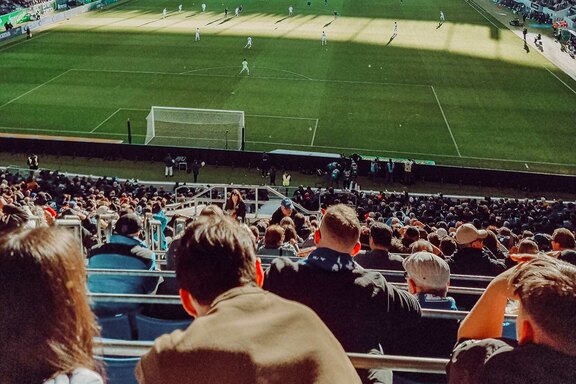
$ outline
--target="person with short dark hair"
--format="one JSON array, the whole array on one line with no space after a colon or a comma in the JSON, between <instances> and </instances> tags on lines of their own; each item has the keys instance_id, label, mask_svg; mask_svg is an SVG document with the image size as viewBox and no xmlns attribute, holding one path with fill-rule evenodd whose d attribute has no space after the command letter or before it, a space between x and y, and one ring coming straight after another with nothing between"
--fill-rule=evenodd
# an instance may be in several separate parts
<instances>
[{"instance_id":1,"label":"person with short dark hair","mask_svg":"<svg viewBox=\"0 0 576 384\"><path fill-rule=\"evenodd\" d=\"M301 304L286 300L261 289L263 273L260 263L254 252L253 240L250 232L230 217L215 215L198 217L187 229L176 252L176 273L180 288L181 304L195 320L186 330L174 332L156 339L154 347L142 357L135 371L140 384L193 383L197 384L230 383L249 384L261 382L272 383L361 383L342 347L314 312Z\"/></svg>"},{"instance_id":2,"label":"person with short dark hair","mask_svg":"<svg viewBox=\"0 0 576 384\"><path fill-rule=\"evenodd\" d=\"M297 256L296 249L289 245L284 243L285 237L285 232L284 228L276 224L274 224L267 227L264 237L264 242L263 246L258 249L258 255L277 256L287 256L292 257Z\"/></svg>"},{"instance_id":3,"label":"person with short dark hair","mask_svg":"<svg viewBox=\"0 0 576 384\"><path fill-rule=\"evenodd\" d=\"M572 384L576 382L576 269L573 265L548 256L533 256L517 266L501 274L491 281L478 302L462 322L458 334L459 344L456 346L447 369L449 384L481 384L504 383L510 384L543 383ZM516 326L518 341L502 338L502 324L508 300L518 301L519 305Z\"/></svg>"},{"instance_id":4,"label":"person with short dark hair","mask_svg":"<svg viewBox=\"0 0 576 384\"><path fill-rule=\"evenodd\" d=\"M398 255L389 253L389 249L391 245L392 237L392 229L387 225L381 222L374 222L370 227L370 232L369 241L370 251L357 254L353 260L363 267L367 269L394 270L403 270L402 264L403 258Z\"/></svg>"},{"instance_id":5,"label":"person with short dark hair","mask_svg":"<svg viewBox=\"0 0 576 384\"><path fill-rule=\"evenodd\" d=\"M142 220L134 213L129 213L120 217L115 224L115 232L107 243L93 247L88 254L88 268L155 270L156 266L155 255L138 236L143 228ZM119 293L148 294L154 291L158 283L159 277L107 275L91 275L88 280L88 288L91 293ZM105 316L130 313L141 306L136 303L118 303L96 302L93 309L99 315Z\"/></svg>"},{"instance_id":6,"label":"person with short dark hair","mask_svg":"<svg viewBox=\"0 0 576 384\"><path fill-rule=\"evenodd\" d=\"M165 173L165 177L173 177L173 169L175 164L175 160L172 157L170 153L169 152L165 158L164 157Z\"/></svg>"}]
</instances>

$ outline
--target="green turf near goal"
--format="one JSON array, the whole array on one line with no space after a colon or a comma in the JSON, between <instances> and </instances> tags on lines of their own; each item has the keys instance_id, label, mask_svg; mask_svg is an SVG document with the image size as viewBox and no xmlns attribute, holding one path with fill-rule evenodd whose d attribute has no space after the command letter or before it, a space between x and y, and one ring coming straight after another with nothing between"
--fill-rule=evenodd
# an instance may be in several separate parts
<instances>
[{"instance_id":1,"label":"green turf near goal","mask_svg":"<svg viewBox=\"0 0 576 384\"><path fill-rule=\"evenodd\" d=\"M245 120L243 111L202 109L167 107L152 106L147 118L147 129L145 145L212 148L217 149L244 150L244 134Z\"/></svg>"}]
</instances>

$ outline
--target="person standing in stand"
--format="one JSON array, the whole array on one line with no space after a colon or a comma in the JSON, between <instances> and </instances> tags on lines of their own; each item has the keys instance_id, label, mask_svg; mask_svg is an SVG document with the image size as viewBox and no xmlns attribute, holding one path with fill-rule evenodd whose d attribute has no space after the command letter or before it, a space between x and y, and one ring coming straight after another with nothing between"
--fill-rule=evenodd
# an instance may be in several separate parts
<instances>
[{"instance_id":1,"label":"person standing in stand","mask_svg":"<svg viewBox=\"0 0 576 384\"><path fill-rule=\"evenodd\" d=\"M270 185L276 186L276 175L277 171L275 167L273 166L272 166L269 171L270 183Z\"/></svg>"},{"instance_id":2,"label":"person standing in stand","mask_svg":"<svg viewBox=\"0 0 576 384\"><path fill-rule=\"evenodd\" d=\"M165 170L165 177L173 177L173 168L175 164L175 160L172 157L170 153L168 153L168 155L164 158Z\"/></svg>"},{"instance_id":3,"label":"person standing in stand","mask_svg":"<svg viewBox=\"0 0 576 384\"><path fill-rule=\"evenodd\" d=\"M38 157L36 154L32 154L28 156L27 160L27 164L29 168L30 172L29 176L33 176L36 170L38 170L39 166L39 162Z\"/></svg>"},{"instance_id":4,"label":"person standing in stand","mask_svg":"<svg viewBox=\"0 0 576 384\"><path fill-rule=\"evenodd\" d=\"M289 185L290 187L291 176L287 170L285 171L284 172L282 177L283 181L283 185L285 188L285 195L288 195Z\"/></svg>"},{"instance_id":5,"label":"person standing in stand","mask_svg":"<svg viewBox=\"0 0 576 384\"><path fill-rule=\"evenodd\" d=\"M192 170L194 183L197 183L197 179L199 174L200 168L204 166L205 164L202 160L202 162L196 159L195 159L192 164Z\"/></svg>"}]
</instances>

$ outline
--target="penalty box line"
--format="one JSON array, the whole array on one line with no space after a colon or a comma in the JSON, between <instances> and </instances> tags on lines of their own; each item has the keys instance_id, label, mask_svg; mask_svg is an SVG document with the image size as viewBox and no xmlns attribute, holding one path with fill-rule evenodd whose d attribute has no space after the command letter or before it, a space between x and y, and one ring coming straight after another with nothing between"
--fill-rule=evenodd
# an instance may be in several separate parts
<instances>
[{"instance_id":1,"label":"penalty box line","mask_svg":"<svg viewBox=\"0 0 576 384\"><path fill-rule=\"evenodd\" d=\"M123 110L143 111L148 111L147 109L131 108L118 108L117 110L110 115L99 124L93 129L89 132L90 134L95 133L96 129L97 130L104 124L119 112Z\"/></svg>"}]
</instances>

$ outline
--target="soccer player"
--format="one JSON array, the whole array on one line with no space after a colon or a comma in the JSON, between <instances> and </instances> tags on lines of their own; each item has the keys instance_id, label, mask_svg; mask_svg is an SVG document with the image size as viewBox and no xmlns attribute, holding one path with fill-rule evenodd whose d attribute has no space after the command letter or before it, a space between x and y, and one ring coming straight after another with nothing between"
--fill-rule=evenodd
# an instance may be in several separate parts
<instances>
[{"instance_id":1,"label":"soccer player","mask_svg":"<svg viewBox=\"0 0 576 384\"><path fill-rule=\"evenodd\" d=\"M237 6L235 9L235 16L239 16L239 9Z\"/></svg>"},{"instance_id":2,"label":"soccer player","mask_svg":"<svg viewBox=\"0 0 576 384\"><path fill-rule=\"evenodd\" d=\"M244 48L246 48L250 49L252 46L252 38L249 36L247 39L247 43Z\"/></svg>"},{"instance_id":3,"label":"soccer player","mask_svg":"<svg viewBox=\"0 0 576 384\"><path fill-rule=\"evenodd\" d=\"M178 13L181 13L182 11L182 7L183 7L181 3L178 8Z\"/></svg>"},{"instance_id":4,"label":"soccer player","mask_svg":"<svg viewBox=\"0 0 576 384\"><path fill-rule=\"evenodd\" d=\"M196 28L195 37L195 41L200 41L200 32L199 28Z\"/></svg>"},{"instance_id":5,"label":"soccer player","mask_svg":"<svg viewBox=\"0 0 576 384\"><path fill-rule=\"evenodd\" d=\"M225 15L225 19L226 17L227 19L228 9L226 6L224 11Z\"/></svg>"},{"instance_id":6,"label":"soccer player","mask_svg":"<svg viewBox=\"0 0 576 384\"><path fill-rule=\"evenodd\" d=\"M326 36L325 31L322 32L321 41L321 45L323 46L327 45L327 40Z\"/></svg>"},{"instance_id":7,"label":"soccer player","mask_svg":"<svg viewBox=\"0 0 576 384\"><path fill-rule=\"evenodd\" d=\"M202 12L205 12L206 8L206 4L204 3L203 2L201 6L202 8Z\"/></svg>"},{"instance_id":8,"label":"soccer player","mask_svg":"<svg viewBox=\"0 0 576 384\"><path fill-rule=\"evenodd\" d=\"M444 23L445 19L445 15L444 15L443 11L440 11L440 24Z\"/></svg>"},{"instance_id":9,"label":"soccer player","mask_svg":"<svg viewBox=\"0 0 576 384\"><path fill-rule=\"evenodd\" d=\"M163 18L166 18L167 16L167 10L168 9L164 8L163 13Z\"/></svg>"},{"instance_id":10,"label":"soccer player","mask_svg":"<svg viewBox=\"0 0 576 384\"><path fill-rule=\"evenodd\" d=\"M397 22L394 22L393 34L392 36L393 38L397 36L398 32L398 26Z\"/></svg>"},{"instance_id":11,"label":"soccer player","mask_svg":"<svg viewBox=\"0 0 576 384\"><path fill-rule=\"evenodd\" d=\"M293 14L293 7L290 5L288 9L289 13L289 16L292 16Z\"/></svg>"},{"instance_id":12,"label":"soccer player","mask_svg":"<svg viewBox=\"0 0 576 384\"><path fill-rule=\"evenodd\" d=\"M239 74L241 74L245 71L246 71L248 76L250 73L247 61L245 57L244 60L242 62L242 68Z\"/></svg>"}]
</instances>

